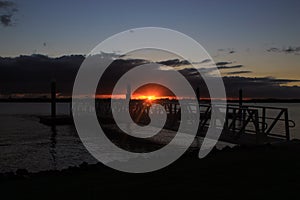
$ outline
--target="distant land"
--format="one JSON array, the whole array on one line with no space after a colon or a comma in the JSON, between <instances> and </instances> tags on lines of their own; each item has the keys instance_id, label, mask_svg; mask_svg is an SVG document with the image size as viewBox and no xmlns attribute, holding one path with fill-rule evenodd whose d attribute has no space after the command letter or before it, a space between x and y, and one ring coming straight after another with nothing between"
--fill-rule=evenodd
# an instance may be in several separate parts
<instances>
[{"instance_id":1,"label":"distant land","mask_svg":"<svg viewBox=\"0 0 300 200\"><path fill-rule=\"evenodd\" d=\"M279 99L269 98L267 99L249 99L243 100L243 103L300 103L300 99ZM41 102L50 103L52 99L48 98L0 98L0 102L4 102L7 103L12 102L33 103L37 103ZM72 98L57 98L56 101L64 103L62 102L68 103L72 101ZM227 102L232 103L237 103L240 101L237 99L229 99L231 100L227 100ZM200 100L200 102L206 103L210 101L208 100ZM111 100L109 99L99 99L99 98L96 100ZM167 99L163 99L161 100L165 100Z\"/></svg>"}]
</instances>

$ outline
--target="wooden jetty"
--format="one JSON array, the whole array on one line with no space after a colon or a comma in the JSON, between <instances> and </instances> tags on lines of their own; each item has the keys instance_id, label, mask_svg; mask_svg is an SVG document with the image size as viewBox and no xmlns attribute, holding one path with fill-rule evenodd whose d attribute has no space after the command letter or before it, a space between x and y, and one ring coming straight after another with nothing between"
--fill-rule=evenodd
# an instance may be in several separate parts
<instances>
[{"instance_id":1,"label":"wooden jetty","mask_svg":"<svg viewBox=\"0 0 300 200\"><path fill-rule=\"evenodd\" d=\"M226 118L220 140L223 141L235 144L258 144L280 142L290 140L290 128L294 127L295 123L289 119L287 108L272 107L264 106L256 106L244 104L242 106L238 104L229 104L225 107L220 104L219 109L226 109ZM173 100L161 100L157 102L163 106L167 114L167 120L164 128L176 131L178 129L180 122L180 117L182 110L192 113L193 109L189 107L182 108L178 102ZM150 104L146 104L141 100L133 100L130 104L130 113L133 119L136 123L145 124L149 123ZM200 110L200 115L198 136L204 137L208 128L210 125L212 107L211 104L202 104L192 106L199 106ZM95 108L100 122L107 123L114 123L113 116L112 116L110 100L97 100ZM59 125L72 124L73 120L72 116L66 115L64 116L57 116L41 117L40 122L47 125ZM79 112L84 112L88 113L93 111L92 106L83 102L78 102L78 105L73 108L74 115ZM128 112L127 108L123 107L124 104L120 102L120 107L116 108L120 113L124 112Z\"/></svg>"},{"instance_id":2,"label":"wooden jetty","mask_svg":"<svg viewBox=\"0 0 300 200\"><path fill-rule=\"evenodd\" d=\"M290 128L295 126L294 122L288 118L288 109L284 108L261 106L243 105L241 106L239 105L230 104L226 106L227 112L225 123L223 128L223 132L221 135L220 140L236 144L257 144L272 143L286 141L290 141ZM206 115L210 115L211 105L199 105L206 108L204 117L200 122L201 127L200 136L205 128L208 127L208 123L209 119Z\"/></svg>"},{"instance_id":3,"label":"wooden jetty","mask_svg":"<svg viewBox=\"0 0 300 200\"><path fill-rule=\"evenodd\" d=\"M132 118L136 123L144 125L149 123L150 106L154 103L161 104L167 114L167 120L164 129L177 131L180 123L181 112L187 112L192 116L195 111L195 107L199 106L200 114L199 127L197 135L200 137L206 136L207 129L209 128L211 119L212 105L208 103L199 103L194 105L188 104L181 106L177 100L162 99L156 100L150 102L142 100L130 100L129 108L124 104L124 100L121 100L112 108L110 99L96 99L95 106L91 106L87 101L78 99L73 109L70 105L70 115L56 116L56 85L54 81L51 84L51 115L40 117L40 122L46 125L54 126L59 125L73 124L73 119L72 114L96 112L99 119L100 123L115 123L112 114L112 109L122 114L122 112L129 112ZM213 105L219 109L226 109L226 117L224 127L219 127L224 130L218 140L236 144L248 145L281 142L290 140L290 128L295 126L295 123L289 119L287 108L272 107L264 106L255 106L248 104L243 104L243 98L242 89L239 92L239 100L238 104L227 104ZM153 109L150 111L160 113L161 111Z\"/></svg>"},{"instance_id":4,"label":"wooden jetty","mask_svg":"<svg viewBox=\"0 0 300 200\"><path fill-rule=\"evenodd\" d=\"M290 134L290 128L294 127L295 123L289 119L287 108L272 107L264 106L256 106L244 104L241 106L238 104L229 104L225 107L219 104L220 109L226 109L226 118L222 133L219 140L235 144L241 144L245 145L271 143L287 141L291 139ZM167 120L164 128L167 129L176 131L178 129L180 122L180 118L182 110L192 113L193 109L189 107L182 108L177 101L169 100L161 100L159 103L163 106L167 114ZM135 100L130 102L130 113L134 121L139 124L149 124L150 104L146 104L140 100ZM210 125L212 107L211 104L205 104L193 105L200 107L200 115L198 135L200 137L204 137L208 128ZM112 116L110 100L97 100L95 106L97 115L101 123L115 123ZM47 125L60 125L73 124L73 117L69 115L60 116L52 116L40 117L40 122ZM74 114L78 113L78 109L82 112L88 113L93 111L92 106L83 102L78 102L79 106L75 106ZM120 107L113 109L118 109L118 112L128 112L127 108L121 106L123 105L120 101Z\"/></svg>"},{"instance_id":5,"label":"wooden jetty","mask_svg":"<svg viewBox=\"0 0 300 200\"><path fill-rule=\"evenodd\" d=\"M287 108L272 107L264 106L255 106L248 104L240 104L214 105L222 109L226 109L226 117L223 131L219 140L235 144L239 144L248 145L281 142L290 140L290 128L294 127L295 123L289 119ZM177 100L156 100L151 102L162 105L167 114L167 120L164 128L175 131L179 128L181 112L189 112L192 116L195 109L191 107L199 106L200 112L200 116L198 134L199 137L204 137L208 128L210 125L212 105L208 103L200 103L197 105L185 105L185 107L181 107ZM151 103L146 103L142 100L131 100L129 107L131 116L136 123L145 125L149 123L150 118L149 117L150 112L157 112L154 110L150 111ZM114 109L121 113L124 112L128 112L128 106L124 106L123 100L120 100L119 106L111 108L110 100L96 100L95 108L99 118L104 120L98 120L105 123L105 121L109 123L114 122L111 110ZM75 109L79 109L85 112L91 112L89 105L79 101ZM78 113L78 110L74 110L74 113Z\"/></svg>"}]
</instances>

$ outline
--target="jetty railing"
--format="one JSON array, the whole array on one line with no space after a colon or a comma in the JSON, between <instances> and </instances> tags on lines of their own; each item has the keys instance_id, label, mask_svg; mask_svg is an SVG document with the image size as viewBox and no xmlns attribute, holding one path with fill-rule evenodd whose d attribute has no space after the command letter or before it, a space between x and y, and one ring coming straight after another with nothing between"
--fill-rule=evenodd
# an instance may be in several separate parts
<instances>
[{"instance_id":1,"label":"jetty railing","mask_svg":"<svg viewBox=\"0 0 300 200\"><path fill-rule=\"evenodd\" d=\"M287 108L264 106L242 105L242 110L248 110L253 109L257 110L258 116L259 131L262 135L263 134L280 138L285 138L286 140L290 140L290 129L291 127L295 127L295 122L289 119L288 110ZM284 130L283 129L284 134L275 133L274 127L280 123L282 121ZM236 105L229 105L229 107L236 107Z\"/></svg>"},{"instance_id":2,"label":"jetty railing","mask_svg":"<svg viewBox=\"0 0 300 200\"><path fill-rule=\"evenodd\" d=\"M222 135L230 135L230 141L234 142L233 138L238 139L244 136L247 136L245 140L246 142L248 136L252 138L256 138L256 142L260 143L269 139L290 140L290 128L295 126L295 123L289 119L287 108L264 106L259 106L243 104L244 105L236 104L229 104L225 105L219 104L221 105L213 105L221 109L226 109L226 117ZM158 103L162 105L167 113L167 117L166 128L175 129L179 127L181 112L190 112L192 116L194 114L196 105L185 104L182 108L178 102L179 101L169 100L158 100L154 103ZM199 135L205 132L210 125L212 108L211 104L201 103L198 105L200 111L199 130ZM108 100L96 100L96 112L101 114L104 118L112 117L111 112L112 109L116 109L120 112L128 112L128 106L124 107L124 104L120 101L120 107L115 108L111 108L110 101ZM143 119L142 115L148 115L150 105L144 103L140 100L135 100L130 102L131 108L130 107L131 117L138 116L139 119ZM88 105L79 101L78 104L77 109L81 109L87 112L92 111ZM242 142L240 140L236 143ZM143 106L147 106L144 109Z\"/></svg>"},{"instance_id":3,"label":"jetty railing","mask_svg":"<svg viewBox=\"0 0 300 200\"><path fill-rule=\"evenodd\" d=\"M225 123L224 127L225 131L231 133L237 137L239 137L243 134L256 134L257 140L259 140L268 137L282 138L283 139L290 140L290 128L295 126L294 121L290 120L288 114L288 109L286 108L263 106L243 105L241 106L237 104L228 104L226 110L227 108L227 114ZM211 108L211 104L200 104L200 107L203 107L201 114L200 126L202 130L209 125L209 120ZM280 130L275 129L276 126L280 128ZM280 131L280 133L277 132Z\"/></svg>"}]
</instances>

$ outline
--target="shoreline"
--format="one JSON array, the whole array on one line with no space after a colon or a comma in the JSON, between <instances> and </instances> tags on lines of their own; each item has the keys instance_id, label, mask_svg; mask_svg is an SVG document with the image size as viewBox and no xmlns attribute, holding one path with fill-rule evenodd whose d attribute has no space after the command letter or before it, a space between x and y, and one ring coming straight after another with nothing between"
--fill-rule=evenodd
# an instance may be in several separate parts
<instances>
[{"instance_id":1,"label":"shoreline","mask_svg":"<svg viewBox=\"0 0 300 200\"><path fill-rule=\"evenodd\" d=\"M248 147L244 146L226 147L221 150L214 149L208 156L200 160L198 157L198 151L191 151L167 167L157 171L143 174L132 174L121 172L111 169L100 163L90 165L83 163L76 167L71 167L61 170L52 170L35 173L28 173L27 170L19 169L16 174L12 173L0 174L0 183L3 190L11 196L36 198L36 194L42 193L49 194L49 198L56 195L62 196L79 197L83 198L88 194L96 195L105 194L120 196L121 197L130 196L134 191L144 193L151 189L152 193L148 194L162 194L166 192L191 191L199 191L203 195L210 195L223 198L231 195L233 190L235 194L247 192L254 197L262 196L269 197L273 195L278 196L283 195L286 197L297 194L297 189L300 184L300 140L293 140L280 144L265 145ZM112 191L122 191L116 193L112 193Z\"/></svg>"}]
</instances>

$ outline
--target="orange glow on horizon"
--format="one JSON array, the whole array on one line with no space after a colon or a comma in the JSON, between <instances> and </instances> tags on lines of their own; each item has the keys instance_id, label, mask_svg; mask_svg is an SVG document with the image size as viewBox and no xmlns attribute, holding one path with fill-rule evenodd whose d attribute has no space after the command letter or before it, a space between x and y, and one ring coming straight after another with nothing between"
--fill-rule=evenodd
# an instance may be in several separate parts
<instances>
[{"instance_id":1,"label":"orange glow on horizon","mask_svg":"<svg viewBox=\"0 0 300 200\"><path fill-rule=\"evenodd\" d=\"M137 94L133 94L131 97L132 100L144 100L153 101L163 99L175 100L184 99L190 99L189 97L185 97L167 96L160 96L152 95L146 94L148 95ZM120 94L116 95L96 95L95 98L104 99L125 99L126 94ZM216 98L213 100L218 100L225 101L223 100L232 101L237 101L240 99L237 97L228 97L225 99L220 99ZM199 100L204 101L211 101L212 99L208 97L204 97ZM244 97L243 100L246 101L252 100L252 98L246 97Z\"/></svg>"},{"instance_id":2,"label":"orange glow on horizon","mask_svg":"<svg viewBox=\"0 0 300 200\"><path fill-rule=\"evenodd\" d=\"M177 97L175 96L164 96L147 94L133 94L131 98L131 99L140 100L145 100L152 101L162 99L177 99Z\"/></svg>"},{"instance_id":3,"label":"orange glow on horizon","mask_svg":"<svg viewBox=\"0 0 300 200\"><path fill-rule=\"evenodd\" d=\"M138 99L151 101L154 100L155 100L160 98L155 96L155 95L148 96L140 95L142 96L138 96L135 98L133 99Z\"/></svg>"},{"instance_id":4,"label":"orange glow on horizon","mask_svg":"<svg viewBox=\"0 0 300 200\"><path fill-rule=\"evenodd\" d=\"M131 99L140 100L152 100L150 101L161 99L178 99L174 96L164 96L154 95L144 94L146 95L138 94L133 94L131 97ZM110 94L103 94L99 95L100 94L96 95L95 94L95 98L104 99L125 99L126 97L126 95L124 94L108 95Z\"/></svg>"}]
</instances>

